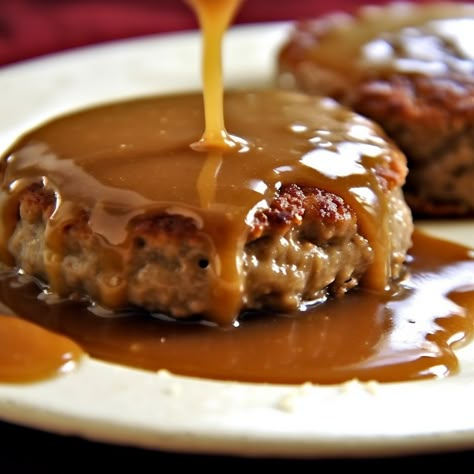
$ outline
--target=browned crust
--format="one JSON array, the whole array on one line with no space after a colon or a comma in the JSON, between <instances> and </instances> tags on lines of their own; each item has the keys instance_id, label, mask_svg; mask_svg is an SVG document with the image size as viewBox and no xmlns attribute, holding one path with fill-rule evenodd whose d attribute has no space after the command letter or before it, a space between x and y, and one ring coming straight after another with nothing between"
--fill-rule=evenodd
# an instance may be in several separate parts
<instances>
[{"instance_id":1,"label":"browned crust","mask_svg":"<svg viewBox=\"0 0 474 474\"><path fill-rule=\"evenodd\" d=\"M252 241L269 234L283 235L292 227L304 225L305 237L311 241L320 240L324 234L328 240L335 239L346 234L347 226L355 226L357 221L354 211L346 204L342 198L332 193L314 187L301 187L295 184L281 186L269 207L256 212L249 234L248 241ZM143 239L152 239L156 245L162 237L178 241L184 238L189 239L197 230L193 219L182 216L161 214L135 220L130 230L135 247L144 247ZM34 183L22 191L19 196L19 218L32 222L40 220L46 222L51 216L55 208L56 198L53 191L44 187L39 183ZM84 209L76 217L75 221L68 223L62 230L74 239L83 240L90 236L91 231L87 224L88 216Z\"/></svg>"},{"instance_id":2,"label":"browned crust","mask_svg":"<svg viewBox=\"0 0 474 474\"><path fill-rule=\"evenodd\" d=\"M442 187L443 182L425 182L419 180L419 169L422 174L424 166L431 166L435 160L443 161L448 153L454 156L465 152L460 149L470 145L474 157L474 77L460 76L456 74L450 74L442 77L424 76L414 76L410 77L394 75L385 79L368 79L352 91L346 100L360 113L369 117L382 125L384 129L406 153L412 173L408 177L404 190L408 204L417 216L467 216L474 215L474 206L459 199L447 200L446 196L437 198L436 186ZM461 175L466 164L464 159L460 166ZM427 185L436 189L426 189ZM471 162L471 168L474 164L474 158Z\"/></svg>"},{"instance_id":3,"label":"browned crust","mask_svg":"<svg viewBox=\"0 0 474 474\"><path fill-rule=\"evenodd\" d=\"M354 89L348 93L345 100L349 101L357 111L383 124L384 129L392 136L396 136L401 147L410 149L412 160L429 160L444 144L447 138L465 133L474 123L474 77L462 76L458 74L448 74L440 77L430 76L409 76L393 75L385 79L368 79L362 82ZM420 138L416 141L412 140L413 134Z\"/></svg>"},{"instance_id":4,"label":"browned crust","mask_svg":"<svg viewBox=\"0 0 474 474\"><path fill-rule=\"evenodd\" d=\"M288 231L291 227L303 225L304 235L307 240L320 244L322 238L327 241L336 240L340 236L345 235L348 227L356 224L356 216L350 206L346 204L342 198L332 193L314 187L301 187L295 184L283 185L268 209L261 210L256 213L253 227L250 238L252 240L269 233L274 233L282 235Z\"/></svg>"},{"instance_id":5,"label":"browned crust","mask_svg":"<svg viewBox=\"0 0 474 474\"><path fill-rule=\"evenodd\" d=\"M21 193L20 200L21 204L19 208L20 210L20 218L30 222L34 222L40 220L46 221L52 215L56 202L56 198L53 192L45 188L39 183L34 183L28 187Z\"/></svg>"}]
</instances>

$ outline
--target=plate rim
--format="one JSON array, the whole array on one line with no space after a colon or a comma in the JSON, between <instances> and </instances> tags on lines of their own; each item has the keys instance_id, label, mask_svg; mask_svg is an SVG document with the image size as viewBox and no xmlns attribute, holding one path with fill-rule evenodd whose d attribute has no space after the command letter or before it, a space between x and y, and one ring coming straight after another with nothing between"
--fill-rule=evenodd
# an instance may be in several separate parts
<instances>
[{"instance_id":1,"label":"plate rim","mask_svg":"<svg viewBox=\"0 0 474 474\"><path fill-rule=\"evenodd\" d=\"M461 404L435 421L427 415L444 396L449 396L459 388L455 382L462 380L464 391L458 398L465 403L474 397L474 349L473 344L457 352L466 371L441 380L377 384L352 381L342 384L320 386L315 384L289 385L222 382L178 376L162 371L156 374L85 358L79 370L54 379L32 384L0 384L0 419L10 422L59 434L75 435L94 441L188 453L227 454L245 456L266 456L292 458L344 456L369 457L384 455L418 454L474 447L474 415L463 413ZM89 67L109 55L125 69L125 61L134 59L138 52L142 62L149 52L162 48L172 53L174 47L191 48L195 57L198 31L192 30L118 40L77 48L23 61L0 68L0 85L31 76L39 71L47 76L60 73L66 92L74 89L75 82L65 81L81 61ZM253 40L273 51L277 48L277 42L285 37L291 21L239 25L233 26L224 40L230 49L240 50ZM0 150L23 130L51 115L70 110L71 102L55 98L50 105L41 100L33 104L41 112L26 120L27 106L0 146ZM144 82L130 93L127 88L136 77L134 73L124 81L123 88L113 90L108 100L151 93L149 77L156 69L143 67ZM74 106L86 106L100 99L106 83L97 90L87 83L85 93ZM407 427L396 413L386 413L386 407L394 403L413 404L406 410L405 419L420 425ZM145 415L130 406L121 420L117 419L129 402L137 399L149 410ZM88 377L101 382L93 392L77 392ZM347 404L370 411L377 419L365 420L362 413L348 410ZM228 85L241 82L237 64L232 70ZM110 405L92 406L96 395L103 395ZM258 84L264 84L272 74L267 60L264 80L257 77ZM247 61L258 63L263 55L261 51L248 56ZM192 411L192 418L179 412L185 402ZM167 414L156 408L152 402L160 404ZM104 396L115 390L112 401ZM346 417L345 421L331 418L336 415ZM141 390L155 396L151 401ZM435 383L437 397L431 399ZM474 228L474 220L468 227L468 232ZM436 232L436 224L427 230ZM195 60L190 67L199 67ZM199 86L196 78L192 88ZM246 74L253 64L247 64ZM462 423L452 423L462 417ZM31 97L41 93L33 91Z\"/></svg>"}]
</instances>

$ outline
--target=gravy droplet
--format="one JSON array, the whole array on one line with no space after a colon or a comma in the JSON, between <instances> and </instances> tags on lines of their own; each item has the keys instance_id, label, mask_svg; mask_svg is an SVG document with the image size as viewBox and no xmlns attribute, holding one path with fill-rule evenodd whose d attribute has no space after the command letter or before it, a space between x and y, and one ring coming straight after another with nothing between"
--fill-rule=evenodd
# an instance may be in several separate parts
<instances>
[{"instance_id":1,"label":"gravy droplet","mask_svg":"<svg viewBox=\"0 0 474 474\"><path fill-rule=\"evenodd\" d=\"M83 350L74 342L66 337L56 334L26 320L12 316L0 315L0 382L31 382L50 377L73 370L84 354Z\"/></svg>"}]
</instances>

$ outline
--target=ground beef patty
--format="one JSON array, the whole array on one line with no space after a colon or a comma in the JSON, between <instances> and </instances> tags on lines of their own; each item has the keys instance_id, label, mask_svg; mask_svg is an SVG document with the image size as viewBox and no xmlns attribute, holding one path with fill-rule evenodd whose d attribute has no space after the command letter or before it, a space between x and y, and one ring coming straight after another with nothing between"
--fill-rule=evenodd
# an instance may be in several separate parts
<instances>
[{"instance_id":1,"label":"ground beef patty","mask_svg":"<svg viewBox=\"0 0 474 474\"><path fill-rule=\"evenodd\" d=\"M279 53L279 83L284 87L294 87L311 93L329 95L379 123L407 155L409 173L404 190L408 204L417 215L434 216L465 216L474 214L474 194L472 190L474 179L474 42L471 37L474 26L474 5L452 3L435 3L431 4L395 4L377 7L364 7L352 14L335 14L298 23Z\"/></svg>"},{"instance_id":2,"label":"ground beef patty","mask_svg":"<svg viewBox=\"0 0 474 474\"><path fill-rule=\"evenodd\" d=\"M282 188L269 208L256 215L255 227L261 236L247 242L242 258L245 286L242 297L243 309L276 309L282 311L293 311L305 304L323 300L330 295L342 295L348 290L358 285L373 257L373 252L367 239L361 236L357 227L357 217L353 211L340 197L322 190L289 185ZM208 264L209 244L191 218L163 215L137 222L132 231L133 238L127 256L127 265L122 275L109 274L102 266L100 239L92 233L87 223L87 215L65 227L65 256L61 264L63 286L59 294L80 297L87 293L91 299L100 301L105 289L110 295L110 288L127 284L128 303L154 311L162 311L177 318L206 313L208 309L208 288L206 269ZM8 246L22 272L47 281L44 232L54 206L55 194L35 184L23 192L20 199L19 220ZM400 192L398 188L390 192L390 225L392 273L395 279L400 275L411 240L411 216ZM108 304L114 306L109 298Z\"/></svg>"},{"instance_id":3,"label":"ground beef patty","mask_svg":"<svg viewBox=\"0 0 474 474\"><path fill-rule=\"evenodd\" d=\"M165 111L168 99L158 98L100 107L52 121L22 137L3 157L1 195L3 226L1 237L3 260L23 273L40 279L55 296L87 299L112 310L137 307L179 318L198 316L219 323L230 324L238 314L220 310L234 297L237 312L262 309L288 312L341 295L372 277L381 290L403 275L403 265L411 243L412 217L401 191L407 171L405 157L374 123L329 100L283 91L239 92L226 96L228 125L249 143L249 150L221 157L212 153L203 155L190 149L191 138L179 136L177 151L172 153L167 143L162 154L154 155L166 139L153 133L157 110ZM194 123L193 106L202 107L199 95L169 99L173 115L182 108L183 133L200 136L202 117ZM201 206L178 201L185 194L191 202L199 197ZM260 128L257 124L262 108L268 116ZM155 165L165 179L149 177ZM133 145L123 146L126 135ZM327 189L314 184L326 183Z\"/></svg>"}]
</instances>

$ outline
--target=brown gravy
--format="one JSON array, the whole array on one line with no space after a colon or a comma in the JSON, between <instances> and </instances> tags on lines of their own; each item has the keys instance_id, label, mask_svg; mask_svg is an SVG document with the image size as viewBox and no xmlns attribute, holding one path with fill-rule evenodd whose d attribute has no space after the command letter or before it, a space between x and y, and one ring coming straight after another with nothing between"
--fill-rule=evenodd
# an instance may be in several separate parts
<instances>
[{"instance_id":1,"label":"brown gravy","mask_svg":"<svg viewBox=\"0 0 474 474\"><path fill-rule=\"evenodd\" d=\"M36 324L13 316L2 315L0 325L0 382L27 382L51 377L75 369L84 354L82 348L69 338L47 330Z\"/></svg>"},{"instance_id":2,"label":"brown gravy","mask_svg":"<svg viewBox=\"0 0 474 474\"><path fill-rule=\"evenodd\" d=\"M379 170L390 168L397 159L403 163L400 153L372 123L331 101L286 91L260 90L256 91L229 91L224 98L227 125L248 143L246 147L217 152L196 151L189 145L198 140L204 124L202 97L197 93L139 99L104 105L57 118L22 136L4 156L3 195L3 230L0 234L0 253L8 263L8 242L17 220L18 200L21 192L33 182L47 182L60 197L45 230L46 249L45 272L53 291L60 293L63 279L61 269L66 225L79 220L84 209L89 212L88 225L102 240L101 269L104 275L110 271L120 275L126 264L129 248L133 245L130 229L138 219L153 215L182 215L194 218L196 225L212 242L207 273L213 279L207 318L220 324L231 324L238 314L242 298L243 276L239 258L247 241L253 214L272 200L280 183L292 183L325 189L343 198L356 213L360 232L370 243L374 251L374 259L365 276L367 286L382 292L390 281L391 255L389 232L388 197ZM104 285L95 300L108 307L120 307L127 302L127 285Z\"/></svg>"},{"instance_id":3,"label":"brown gravy","mask_svg":"<svg viewBox=\"0 0 474 474\"><path fill-rule=\"evenodd\" d=\"M30 364L29 373L15 372L16 381L21 381L38 371L37 376L44 376L44 359L52 368L61 366L61 350L71 350L59 343L53 332L62 334L75 341L91 356L111 362L153 371L164 369L180 375L247 382L299 384L306 382L326 384L343 382L355 378L365 381L391 382L441 377L458 372L459 364L454 349L471 340L474 330L474 260L465 247L415 232L410 273L393 294L389 295L359 289L338 300L329 301L301 314L255 314L244 316L236 327L226 328L194 322L179 323L153 317L143 313L131 313L111 318L100 317L88 310L87 306L71 302L48 304L38 299L39 289L34 282L20 284L17 274L5 273L0 281L0 300L6 312L12 312L51 331L41 335L43 345L51 349L39 359L30 356L31 340L26 323L23 331L2 331L5 322L13 318L4 315L0 321L0 338L7 340L16 353L25 354ZM0 381L12 380L11 359L3 357L0 351Z\"/></svg>"},{"instance_id":4,"label":"brown gravy","mask_svg":"<svg viewBox=\"0 0 474 474\"><path fill-rule=\"evenodd\" d=\"M165 369L177 374L218 379L268 383L335 383L357 378L361 380L400 381L444 376L458 371L458 361L452 349L471 340L474 326L474 262L468 248L415 233L407 277L392 292L382 291L388 282L384 193L372 170L383 165L392 148L361 123L352 130L341 129L340 123L328 127L328 116L303 107L303 117L295 116L283 96L269 92L230 94L226 102L231 130L240 136L229 135L224 127L221 78L212 72L219 59L221 37L240 1L214 2L189 0L198 13L209 46L204 63L206 127L201 137L199 95L117 104L62 119L31 134L17 144L19 152L10 162L7 173L13 173L9 188L16 192L40 175L61 181L61 201L70 204L58 212L59 220L73 218L74 202L87 207L102 200L112 204L110 210L100 206L91 217L93 229L118 248L126 238L125 227L136 215L179 203L188 214L199 208L204 227L217 243L216 259L223 263L223 280L231 284L215 300L224 303L224 312L212 315L217 322L230 322L234 317L239 280L234 255L218 237L223 228L216 219L215 206L226 205L231 215L232 247L243 245L247 212L282 180L324 187L343 196L358 213L362 230L375 248L375 259L365 286L338 300L331 300L298 314L245 314L233 325L209 325L199 321L177 322L136 312L105 319L78 302L45 303L39 285L9 269L0 277L0 300L5 314L0 317L0 382L25 382L52 376L74 366L85 352L99 359L152 371ZM313 142L325 140L328 151L352 147L348 176L338 176L317 167L317 155L312 165L303 164L300 156L314 152ZM157 163L156 154L178 165L167 169L167 180L178 184L173 193L156 185L155 174L136 172ZM12 224L7 218L2 229L3 259L7 259L6 239ZM265 123L276 120L282 133L265 134ZM52 228L49 246L60 254L60 245ZM256 100L263 115L251 115ZM238 116L252 117L243 128ZM374 198L368 203L360 197L369 194ZM137 124L131 132L126 118ZM54 287L55 267L49 274ZM81 144L74 140L74 133L81 136ZM168 124L183 123L178 129ZM230 202L223 201L222 196L230 196ZM112 168L106 164L115 158ZM156 120L159 105L161 118Z\"/></svg>"}]
</instances>

